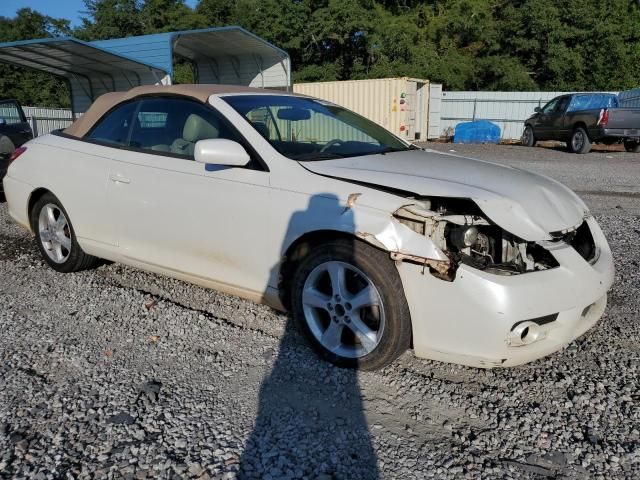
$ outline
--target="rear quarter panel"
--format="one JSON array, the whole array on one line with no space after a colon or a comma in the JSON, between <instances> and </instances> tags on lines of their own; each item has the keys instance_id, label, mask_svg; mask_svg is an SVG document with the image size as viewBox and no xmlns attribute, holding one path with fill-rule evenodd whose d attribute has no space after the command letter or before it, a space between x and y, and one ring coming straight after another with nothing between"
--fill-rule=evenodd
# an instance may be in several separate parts
<instances>
[{"instance_id":1,"label":"rear quarter panel","mask_svg":"<svg viewBox=\"0 0 640 480\"><path fill-rule=\"evenodd\" d=\"M29 185L32 193L39 189L45 189L51 192L58 198L69 215L77 237L96 240L103 242L113 242L113 234L104 218L106 206L106 184L108 177L111 154L114 149L56 135L45 135L26 143L27 151L9 166L7 176L17 181ZM11 210L21 210L27 214L28 204L18 206L11 204ZM13 203L12 199L8 197L8 202Z\"/></svg>"},{"instance_id":2,"label":"rear quarter panel","mask_svg":"<svg viewBox=\"0 0 640 480\"><path fill-rule=\"evenodd\" d=\"M569 140L574 130L579 126L584 126L588 131L590 137L593 137L597 135L596 131L597 127L596 126L600 113L600 109L595 110L585 110L569 112L565 114L563 140Z\"/></svg>"}]
</instances>

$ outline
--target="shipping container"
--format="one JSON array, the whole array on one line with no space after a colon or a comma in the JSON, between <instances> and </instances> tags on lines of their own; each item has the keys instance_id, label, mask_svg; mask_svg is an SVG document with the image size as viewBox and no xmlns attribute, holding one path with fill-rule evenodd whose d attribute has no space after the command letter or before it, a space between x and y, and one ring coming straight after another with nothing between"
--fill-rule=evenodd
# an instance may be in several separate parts
<instances>
[{"instance_id":1,"label":"shipping container","mask_svg":"<svg viewBox=\"0 0 640 480\"><path fill-rule=\"evenodd\" d=\"M401 77L394 78L306 83L298 83L293 86L294 92L319 98L339 105L349 109L375 122L404 139L409 141L427 139L429 116L429 80Z\"/></svg>"}]
</instances>

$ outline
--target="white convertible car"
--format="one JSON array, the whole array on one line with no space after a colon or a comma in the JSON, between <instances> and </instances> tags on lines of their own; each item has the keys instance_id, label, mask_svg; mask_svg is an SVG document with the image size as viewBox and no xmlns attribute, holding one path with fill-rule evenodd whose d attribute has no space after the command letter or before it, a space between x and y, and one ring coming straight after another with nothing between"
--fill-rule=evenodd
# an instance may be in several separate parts
<instances>
[{"instance_id":1,"label":"white convertible car","mask_svg":"<svg viewBox=\"0 0 640 480\"><path fill-rule=\"evenodd\" d=\"M101 257L244 297L290 312L323 357L338 365L372 369L384 367L412 345L416 356L486 368L521 364L555 352L591 328L603 314L614 271L611 252L603 233L583 202L570 189L551 179L515 168L415 148L367 119L326 101L283 92L215 85L142 86L128 92L105 94L70 128L34 139L16 152L3 183L11 216L35 234L37 245L47 263L58 272L71 272L90 267Z\"/></svg>"}]
</instances>

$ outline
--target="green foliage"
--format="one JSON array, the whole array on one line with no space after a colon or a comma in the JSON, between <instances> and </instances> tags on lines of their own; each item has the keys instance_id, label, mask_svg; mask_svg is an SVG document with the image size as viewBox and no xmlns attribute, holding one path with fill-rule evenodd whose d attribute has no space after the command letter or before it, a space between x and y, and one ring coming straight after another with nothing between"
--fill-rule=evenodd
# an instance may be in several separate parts
<instances>
[{"instance_id":1,"label":"green foliage","mask_svg":"<svg viewBox=\"0 0 640 480\"><path fill-rule=\"evenodd\" d=\"M80 38L92 40L187 29L231 25L240 25L287 51L291 56L295 82L410 76L443 83L446 89L489 90L619 90L637 86L640 75L640 8L636 2L625 0L416 0L200 0L193 10L182 0L85 0L86 15L81 26L70 33ZM15 96L25 103L60 105L68 103L66 86L59 80L1 65L0 90L3 96ZM14 19L0 18L0 41L70 34L69 21L44 16L29 9L21 9ZM193 71L187 62L176 58L176 80L181 83L193 81Z\"/></svg>"},{"instance_id":2,"label":"green foliage","mask_svg":"<svg viewBox=\"0 0 640 480\"><path fill-rule=\"evenodd\" d=\"M33 105L68 108L70 103L68 86L65 81L52 75L32 70L0 63L0 98L14 98L24 105ZM0 17L0 42L15 41L64 35L68 35L70 30L68 20L50 18L28 8L19 9L14 19Z\"/></svg>"}]
</instances>

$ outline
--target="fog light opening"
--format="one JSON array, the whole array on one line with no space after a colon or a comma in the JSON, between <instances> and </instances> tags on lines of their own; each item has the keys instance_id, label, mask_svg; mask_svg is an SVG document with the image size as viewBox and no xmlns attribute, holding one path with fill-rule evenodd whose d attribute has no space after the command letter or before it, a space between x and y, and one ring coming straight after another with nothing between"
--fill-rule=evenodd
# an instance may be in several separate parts
<instances>
[{"instance_id":1,"label":"fog light opening","mask_svg":"<svg viewBox=\"0 0 640 480\"><path fill-rule=\"evenodd\" d=\"M511 346L522 346L529 345L537 341L541 340L546 336L546 332L541 330L540 325L531 321L524 321L516 324L512 327L512 329L507 336L507 343Z\"/></svg>"}]
</instances>

